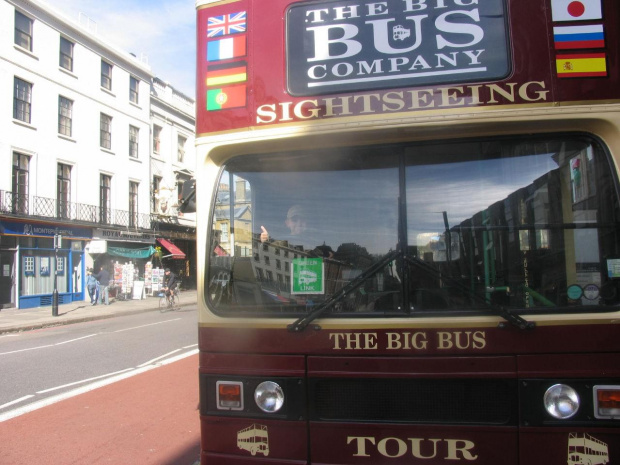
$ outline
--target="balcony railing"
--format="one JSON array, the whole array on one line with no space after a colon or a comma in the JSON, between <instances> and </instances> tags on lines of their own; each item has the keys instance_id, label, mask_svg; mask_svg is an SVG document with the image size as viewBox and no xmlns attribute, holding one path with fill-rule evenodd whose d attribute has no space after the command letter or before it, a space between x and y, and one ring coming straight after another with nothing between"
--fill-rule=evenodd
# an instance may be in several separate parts
<instances>
[{"instance_id":1,"label":"balcony railing","mask_svg":"<svg viewBox=\"0 0 620 465\"><path fill-rule=\"evenodd\" d=\"M34 217L44 219L54 219L87 223L100 226L116 226L131 229L157 229L157 222L155 217L150 214L140 214L128 211L102 208L98 206L65 201L36 196L29 196L6 191L0 190L0 213L21 216Z\"/></svg>"}]
</instances>

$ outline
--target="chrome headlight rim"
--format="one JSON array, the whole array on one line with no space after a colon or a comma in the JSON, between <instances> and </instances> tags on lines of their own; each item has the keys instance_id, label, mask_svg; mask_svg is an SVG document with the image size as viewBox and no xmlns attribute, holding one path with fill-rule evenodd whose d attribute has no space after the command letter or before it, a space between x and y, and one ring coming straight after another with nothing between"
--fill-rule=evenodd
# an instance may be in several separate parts
<instances>
[{"instance_id":1,"label":"chrome headlight rim","mask_svg":"<svg viewBox=\"0 0 620 465\"><path fill-rule=\"evenodd\" d=\"M579 410L581 401L579 395L575 389L566 384L559 383L551 386L547 389L543 397L543 401L546 412L552 417L559 420L566 420L575 416Z\"/></svg>"},{"instance_id":2,"label":"chrome headlight rim","mask_svg":"<svg viewBox=\"0 0 620 465\"><path fill-rule=\"evenodd\" d=\"M256 404L260 410L266 413L278 413L283 407L285 398L283 390L279 384L273 381L263 381L257 385L254 391L254 399Z\"/></svg>"}]
</instances>

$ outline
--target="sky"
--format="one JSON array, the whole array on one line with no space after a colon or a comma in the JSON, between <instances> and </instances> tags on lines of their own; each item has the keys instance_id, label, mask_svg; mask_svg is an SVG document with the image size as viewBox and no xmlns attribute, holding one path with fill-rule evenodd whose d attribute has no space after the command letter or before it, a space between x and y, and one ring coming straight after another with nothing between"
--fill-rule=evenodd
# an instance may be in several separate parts
<instances>
[{"instance_id":1,"label":"sky","mask_svg":"<svg viewBox=\"0 0 620 465\"><path fill-rule=\"evenodd\" d=\"M157 78L167 82L185 95L195 99L195 57L196 43L195 23L196 13L195 0L42 0L72 20L79 22L79 12L83 13L82 24L87 24L84 15L96 24L97 35L110 44L124 51L133 53L138 57L146 55L151 69Z\"/></svg>"}]
</instances>

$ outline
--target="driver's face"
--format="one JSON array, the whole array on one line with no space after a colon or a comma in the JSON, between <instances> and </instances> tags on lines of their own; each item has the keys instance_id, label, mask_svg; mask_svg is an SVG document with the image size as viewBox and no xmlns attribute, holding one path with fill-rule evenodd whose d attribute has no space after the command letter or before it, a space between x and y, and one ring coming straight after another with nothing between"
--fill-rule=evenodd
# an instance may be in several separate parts
<instances>
[{"instance_id":1,"label":"driver's face","mask_svg":"<svg viewBox=\"0 0 620 465\"><path fill-rule=\"evenodd\" d=\"M299 215L292 215L286 219L285 223L290 230L292 235L299 235L303 233L306 229L307 225L306 219Z\"/></svg>"}]
</instances>

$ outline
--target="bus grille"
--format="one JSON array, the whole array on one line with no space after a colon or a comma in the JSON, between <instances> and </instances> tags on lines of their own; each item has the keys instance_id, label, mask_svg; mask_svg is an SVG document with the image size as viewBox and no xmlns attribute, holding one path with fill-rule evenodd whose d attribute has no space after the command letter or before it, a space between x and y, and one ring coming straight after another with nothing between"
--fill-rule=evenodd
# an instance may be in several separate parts
<instances>
[{"instance_id":1,"label":"bus grille","mask_svg":"<svg viewBox=\"0 0 620 465\"><path fill-rule=\"evenodd\" d=\"M432 379L356 379L315 379L310 382L311 416L314 420L325 421L393 422L414 423L494 425L517 425L517 386L515 380L489 379L485 380L449 379L442 380Z\"/></svg>"}]
</instances>

